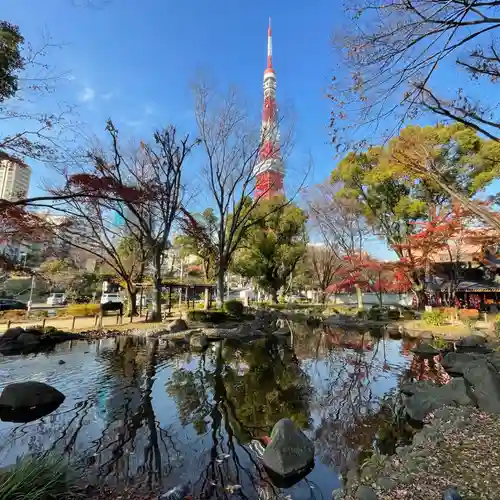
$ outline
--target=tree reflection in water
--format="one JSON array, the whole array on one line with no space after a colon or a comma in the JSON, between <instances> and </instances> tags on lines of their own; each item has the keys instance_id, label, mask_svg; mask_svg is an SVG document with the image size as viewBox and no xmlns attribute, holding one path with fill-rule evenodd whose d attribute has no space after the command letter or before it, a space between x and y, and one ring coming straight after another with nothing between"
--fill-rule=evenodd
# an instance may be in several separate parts
<instances>
[{"instance_id":1,"label":"tree reflection in water","mask_svg":"<svg viewBox=\"0 0 500 500\"><path fill-rule=\"evenodd\" d=\"M323 326L315 330L312 335L298 336L298 342L306 342L310 339L315 342L316 362L321 361L323 382L321 392L317 397L320 422L316 429L316 440L317 450L323 462L335 466L343 473L356 464L362 451L372 447L381 426L392 417L391 412L386 403L391 396L390 392L379 389L394 368L387 359L386 349L390 339L379 337L373 338L368 334L362 334ZM396 373L389 376L400 378Z\"/></svg>"},{"instance_id":2,"label":"tree reflection in water","mask_svg":"<svg viewBox=\"0 0 500 500\"><path fill-rule=\"evenodd\" d=\"M318 458L327 465L318 464L311 475L318 482L330 474L336 478L335 470L346 468L355 461L362 448L370 447L382 423L390 417L390 412L382 406L384 396L403 379L404 352L393 365L385 350L398 348L393 341L327 328L312 329L304 325L294 325L291 339L268 338L247 344L226 342L213 344L203 354L192 354L183 348L163 348L157 340L122 338L108 341L84 362L91 360L96 371L72 372L70 380L58 382L76 404L73 408L64 407L37 422L12 429L13 441L5 441L16 452L22 439L29 440L29 452L54 451L79 463L89 482L104 482L122 487L139 485L149 490L174 486L188 478L193 481L193 498L230 498L232 489L240 485L242 498L271 497L277 493L248 446L253 438L268 434L280 418L292 418L315 439ZM308 489L307 479L296 488L306 489L306 496L325 491L327 487ZM154 414L165 409L169 414Z\"/></svg>"},{"instance_id":3,"label":"tree reflection in water","mask_svg":"<svg viewBox=\"0 0 500 500\"><path fill-rule=\"evenodd\" d=\"M178 370L166 384L169 395L175 399L183 425L192 424L199 434L209 433L212 444L206 455L205 465L195 485L195 498L229 498L234 485L250 486L261 494L276 491L261 469L256 458L245 445L254 438L270 433L275 423L280 419L286 417L294 419L301 427L309 425L309 407L311 390L309 378L301 368L292 350L275 339L269 338L244 347L225 342L214 344L214 348L201 356L197 368L192 371L184 369Z\"/></svg>"}]
</instances>

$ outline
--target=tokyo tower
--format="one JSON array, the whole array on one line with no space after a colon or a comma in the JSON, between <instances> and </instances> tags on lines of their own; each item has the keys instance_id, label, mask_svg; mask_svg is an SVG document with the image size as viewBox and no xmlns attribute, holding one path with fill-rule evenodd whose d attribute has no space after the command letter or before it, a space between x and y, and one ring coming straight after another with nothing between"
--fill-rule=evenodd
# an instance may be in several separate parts
<instances>
[{"instance_id":1,"label":"tokyo tower","mask_svg":"<svg viewBox=\"0 0 500 500\"><path fill-rule=\"evenodd\" d=\"M279 194L283 194L284 165L281 157L280 146L279 126L276 99L276 74L272 62L272 40L271 19L269 19L267 57L267 67L264 72L263 89L264 87L264 103L263 107L260 146L258 161L254 171L256 178L256 182L255 197L267 199Z\"/></svg>"}]
</instances>

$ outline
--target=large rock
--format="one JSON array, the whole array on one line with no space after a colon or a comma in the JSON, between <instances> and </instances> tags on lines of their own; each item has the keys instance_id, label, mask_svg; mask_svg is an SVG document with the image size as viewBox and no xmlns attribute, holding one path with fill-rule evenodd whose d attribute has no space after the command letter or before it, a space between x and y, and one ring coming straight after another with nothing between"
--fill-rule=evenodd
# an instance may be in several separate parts
<instances>
[{"instance_id":1,"label":"large rock","mask_svg":"<svg viewBox=\"0 0 500 500\"><path fill-rule=\"evenodd\" d=\"M372 488L368 486L363 485L358 487L356 491L356 499L361 500L377 500L378 498L377 494L376 493Z\"/></svg>"},{"instance_id":2,"label":"large rock","mask_svg":"<svg viewBox=\"0 0 500 500\"><path fill-rule=\"evenodd\" d=\"M25 332L24 328L20 327L14 327L6 330L6 332L1 335L0 338L0 342L2 342L14 340L18 338L21 334Z\"/></svg>"},{"instance_id":3,"label":"large rock","mask_svg":"<svg viewBox=\"0 0 500 500\"><path fill-rule=\"evenodd\" d=\"M207 348L209 344L209 342L208 337L204 334L195 334L190 337L190 347L197 350L202 350Z\"/></svg>"},{"instance_id":4,"label":"large rock","mask_svg":"<svg viewBox=\"0 0 500 500\"><path fill-rule=\"evenodd\" d=\"M169 329L170 333L175 333L182 332L188 330L188 326L185 320L179 318L174 320L169 324Z\"/></svg>"},{"instance_id":5,"label":"large rock","mask_svg":"<svg viewBox=\"0 0 500 500\"><path fill-rule=\"evenodd\" d=\"M456 343L456 348L458 352L487 353L491 352L492 350L487 344L484 336L478 334L474 334L466 337L462 339Z\"/></svg>"},{"instance_id":6,"label":"large rock","mask_svg":"<svg viewBox=\"0 0 500 500\"><path fill-rule=\"evenodd\" d=\"M421 390L417 390L411 396L406 398L404 403L407 414L412 419L419 422L423 421L430 412L444 406L458 406L475 405L468 393L465 381L461 378L455 378L448 384L440 386L430 387Z\"/></svg>"},{"instance_id":7,"label":"large rock","mask_svg":"<svg viewBox=\"0 0 500 500\"><path fill-rule=\"evenodd\" d=\"M476 359L470 363L466 364L463 370L463 376L469 385L473 396L479 408L489 413L500 414L500 374L490 362L486 359Z\"/></svg>"},{"instance_id":8,"label":"large rock","mask_svg":"<svg viewBox=\"0 0 500 500\"><path fill-rule=\"evenodd\" d=\"M464 353L452 352L445 355L442 360L441 364L446 371L451 374L456 375L463 375L465 367L470 363L478 359L484 359L484 355L475 353Z\"/></svg>"},{"instance_id":9,"label":"large rock","mask_svg":"<svg viewBox=\"0 0 500 500\"><path fill-rule=\"evenodd\" d=\"M62 404L65 398L64 394L48 384L34 381L9 384L3 390L0 396L0 418L5 421L22 422L32 421L53 411Z\"/></svg>"},{"instance_id":10,"label":"large rock","mask_svg":"<svg viewBox=\"0 0 500 500\"><path fill-rule=\"evenodd\" d=\"M426 358L431 358L435 356L440 354L440 351L428 343L421 343L412 349L413 353L418 356Z\"/></svg>"},{"instance_id":11,"label":"large rock","mask_svg":"<svg viewBox=\"0 0 500 500\"><path fill-rule=\"evenodd\" d=\"M314 445L296 425L291 419L282 419L276 423L271 434L271 443L267 446L263 455L262 460L265 466L276 474L284 478L300 475L314 463Z\"/></svg>"},{"instance_id":12,"label":"large rock","mask_svg":"<svg viewBox=\"0 0 500 500\"><path fill-rule=\"evenodd\" d=\"M435 383L429 380L420 380L422 381L411 382L405 383L401 385L400 392L405 395L410 396L414 395L418 392L424 392L428 390L433 390L438 387Z\"/></svg>"},{"instance_id":13,"label":"large rock","mask_svg":"<svg viewBox=\"0 0 500 500\"><path fill-rule=\"evenodd\" d=\"M36 336L20 327L9 329L0 337L0 353L4 355L23 353L27 353L35 351L40 347L40 337Z\"/></svg>"}]
</instances>

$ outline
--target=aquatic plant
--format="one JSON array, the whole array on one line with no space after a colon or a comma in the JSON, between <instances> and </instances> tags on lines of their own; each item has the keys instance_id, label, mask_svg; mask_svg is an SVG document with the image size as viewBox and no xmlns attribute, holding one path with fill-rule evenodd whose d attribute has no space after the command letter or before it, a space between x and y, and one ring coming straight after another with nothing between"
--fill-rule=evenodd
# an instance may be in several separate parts
<instances>
[{"instance_id":1,"label":"aquatic plant","mask_svg":"<svg viewBox=\"0 0 500 500\"><path fill-rule=\"evenodd\" d=\"M432 338L431 345L435 348L439 350L445 349L448 345L447 341L445 340L443 336L434 335Z\"/></svg>"},{"instance_id":2,"label":"aquatic plant","mask_svg":"<svg viewBox=\"0 0 500 500\"><path fill-rule=\"evenodd\" d=\"M16 465L0 474L0 500L54 500L62 497L67 498L73 487L70 476L70 470L66 462L59 458L51 456L32 456L21 458Z\"/></svg>"},{"instance_id":3,"label":"aquatic plant","mask_svg":"<svg viewBox=\"0 0 500 500\"><path fill-rule=\"evenodd\" d=\"M424 322L431 326L441 326L445 324L445 316L442 312L438 311L427 311L423 313L422 318Z\"/></svg>"}]
</instances>

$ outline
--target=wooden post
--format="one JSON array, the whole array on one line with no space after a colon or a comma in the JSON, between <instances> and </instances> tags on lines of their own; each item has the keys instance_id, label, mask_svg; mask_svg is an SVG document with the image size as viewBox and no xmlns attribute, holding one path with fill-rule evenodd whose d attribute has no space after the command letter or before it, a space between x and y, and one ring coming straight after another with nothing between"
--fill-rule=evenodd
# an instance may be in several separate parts
<instances>
[{"instance_id":1,"label":"wooden post","mask_svg":"<svg viewBox=\"0 0 500 500\"><path fill-rule=\"evenodd\" d=\"M8 320L7 325L7 329L10 329L11 325L11 320Z\"/></svg>"},{"instance_id":2,"label":"wooden post","mask_svg":"<svg viewBox=\"0 0 500 500\"><path fill-rule=\"evenodd\" d=\"M171 301L172 287L170 284L168 290L169 290L168 295L168 313L170 316L171 312L171 309L172 305Z\"/></svg>"},{"instance_id":3,"label":"wooden post","mask_svg":"<svg viewBox=\"0 0 500 500\"><path fill-rule=\"evenodd\" d=\"M98 319L99 315L97 314L96 313L95 318L94 327L97 327Z\"/></svg>"},{"instance_id":4,"label":"wooden post","mask_svg":"<svg viewBox=\"0 0 500 500\"><path fill-rule=\"evenodd\" d=\"M116 318L116 323L118 326L119 322L120 314L118 310Z\"/></svg>"},{"instance_id":5,"label":"wooden post","mask_svg":"<svg viewBox=\"0 0 500 500\"><path fill-rule=\"evenodd\" d=\"M45 328L46 320L46 318L43 318L42 323L42 328Z\"/></svg>"},{"instance_id":6,"label":"wooden post","mask_svg":"<svg viewBox=\"0 0 500 500\"><path fill-rule=\"evenodd\" d=\"M72 325L71 330L74 330L75 328L75 324L76 316L73 316L72 321Z\"/></svg>"},{"instance_id":7,"label":"wooden post","mask_svg":"<svg viewBox=\"0 0 500 500\"><path fill-rule=\"evenodd\" d=\"M99 328L102 329L103 323L103 311L101 310L99 317Z\"/></svg>"}]
</instances>

